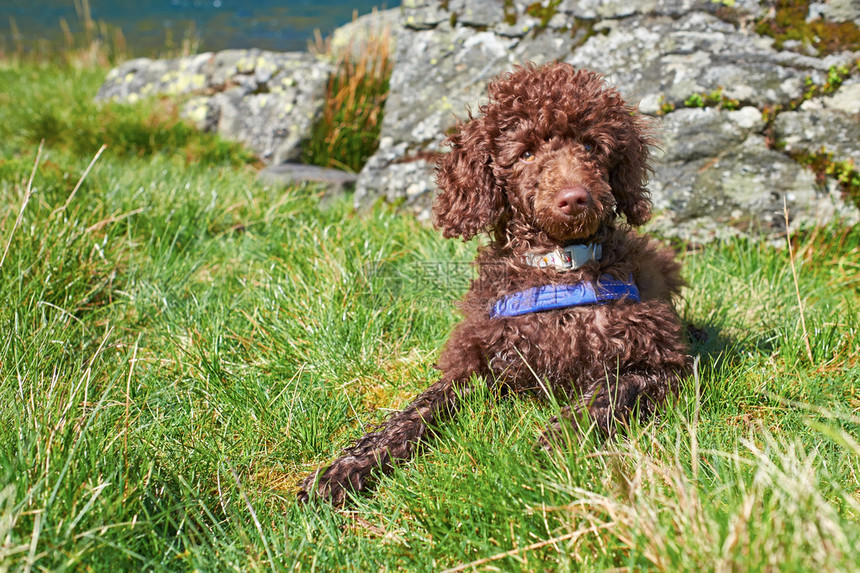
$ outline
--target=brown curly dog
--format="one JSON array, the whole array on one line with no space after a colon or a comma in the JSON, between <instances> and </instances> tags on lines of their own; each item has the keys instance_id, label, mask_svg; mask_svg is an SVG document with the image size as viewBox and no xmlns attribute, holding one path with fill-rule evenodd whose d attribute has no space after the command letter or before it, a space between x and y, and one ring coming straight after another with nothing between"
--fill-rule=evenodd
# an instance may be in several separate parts
<instances>
[{"instance_id":1,"label":"brown curly dog","mask_svg":"<svg viewBox=\"0 0 860 573\"><path fill-rule=\"evenodd\" d=\"M560 62L540 67L524 66L504 75L489 86L489 101L447 140L452 151L439 159L437 170L439 193L434 208L435 222L445 236L467 239L487 232L490 243L480 249L476 262L478 273L462 303L464 318L447 342L437 365L442 377L404 409L352 445L334 462L302 481L299 500L319 497L339 506L349 493L366 489L375 470L388 471L397 463L409 459L428 430L453 414L476 380L498 390L554 396L565 404L559 417L553 419L539 441L546 447L559 443L567 424L578 429L591 424L607 436L635 412L644 419L678 392L680 380L689 373L689 361L678 318L670 303L683 284L673 254L631 230L650 219L651 202L645 184L649 171L649 147L653 142L645 121L598 75Z\"/></svg>"}]
</instances>

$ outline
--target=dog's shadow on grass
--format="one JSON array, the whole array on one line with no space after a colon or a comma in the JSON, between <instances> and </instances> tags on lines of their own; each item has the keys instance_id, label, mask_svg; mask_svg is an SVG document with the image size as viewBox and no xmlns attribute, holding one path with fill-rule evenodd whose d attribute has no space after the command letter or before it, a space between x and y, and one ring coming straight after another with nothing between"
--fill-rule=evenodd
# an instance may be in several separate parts
<instances>
[{"instance_id":1,"label":"dog's shadow on grass","mask_svg":"<svg viewBox=\"0 0 860 573\"><path fill-rule=\"evenodd\" d=\"M738 332L729 325L717 321L702 323L682 317L682 324L689 343L689 353L694 362L694 372L681 391L681 400L685 394L692 396L697 390L696 407L704 414L710 411L726 413L726 405L730 403L738 405L755 392L754 388L736 384L738 378L735 373L752 354L763 357L770 355L777 350L773 337L760 334Z\"/></svg>"}]
</instances>

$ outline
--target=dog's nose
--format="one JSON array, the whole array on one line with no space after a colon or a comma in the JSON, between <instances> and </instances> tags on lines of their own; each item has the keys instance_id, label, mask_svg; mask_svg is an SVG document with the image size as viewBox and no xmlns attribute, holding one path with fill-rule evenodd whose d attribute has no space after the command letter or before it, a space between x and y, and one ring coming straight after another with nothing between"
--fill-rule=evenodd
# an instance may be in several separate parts
<instances>
[{"instance_id":1,"label":"dog's nose","mask_svg":"<svg viewBox=\"0 0 860 573\"><path fill-rule=\"evenodd\" d=\"M572 187L563 189L557 193L556 203L560 211L569 216L577 214L583 211L587 208L590 198L588 191L583 185L577 185Z\"/></svg>"}]
</instances>

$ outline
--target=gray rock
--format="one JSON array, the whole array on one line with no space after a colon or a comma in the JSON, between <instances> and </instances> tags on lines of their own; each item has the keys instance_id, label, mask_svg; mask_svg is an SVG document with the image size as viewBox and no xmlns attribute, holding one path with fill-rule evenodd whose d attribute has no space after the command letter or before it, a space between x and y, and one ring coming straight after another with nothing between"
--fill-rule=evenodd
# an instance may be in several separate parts
<instances>
[{"instance_id":1,"label":"gray rock","mask_svg":"<svg viewBox=\"0 0 860 573\"><path fill-rule=\"evenodd\" d=\"M797 111L780 113L774 123L774 134L777 140L783 143L787 152L796 153L814 153L823 151L833 154L833 158L839 161L852 160L856 166L860 166L860 81L855 80L845 84L833 95L805 102Z\"/></svg>"},{"instance_id":2,"label":"gray rock","mask_svg":"<svg viewBox=\"0 0 860 573\"><path fill-rule=\"evenodd\" d=\"M214 54L204 53L192 57L168 60L155 60L140 58L131 60L110 71L96 96L96 100L111 100L133 102L143 98L159 95L181 95L204 89L207 83L206 71L207 65Z\"/></svg>"},{"instance_id":3,"label":"gray rock","mask_svg":"<svg viewBox=\"0 0 860 573\"><path fill-rule=\"evenodd\" d=\"M562 0L558 8L559 12L567 13L579 18L594 19L616 19L641 14L682 15L696 8L707 7L708 0L643 0L636 2L621 0Z\"/></svg>"},{"instance_id":4,"label":"gray rock","mask_svg":"<svg viewBox=\"0 0 860 573\"><path fill-rule=\"evenodd\" d=\"M318 184L326 188L328 194L332 196L341 196L349 188L354 186L357 176L354 174L339 170L295 163L282 163L268 166L260 172L258 177L264 184L285 186L297 183L307 183Z\"/></svg>"},{"instance_id":5,"label":"gray rock","mask_svg":"<svg viewBox=\"0 0 860 573\"><path fill-rule=\"evenodd\" d=\"M796 218L808 222L816 219L819 213L826 218L836 210L830 206L822 210L819 204L829 203L816 190L814 176L781 153L768 149L762 136L750 135L746 140L725 150L717 156L684 161L662 162L658 164L650 187L656 208L662 211L663 216L655 219L654 227L667 231L674 226L687 227L688 239L709 240L714 229L722 228L724 233L747 232L768 233L784 231L783 198L787 201L790 213Z\"/></svg>"},{"instance_id":6,"label":"gray rock","mask_svg":"<svg viewBox=\"0 0 860 573\"><path fill-rule=\"evenodd\" d=\"M481 2L464 2L462 7L457 13L457 19L463 26L478 27L489 27L503 21L505 17L503 0L485 0Z\"/></svg>"},{"instance_id":7,"label":"gray rock","mask_svg":"<svg viewBox=\"0 0 860 573\"><path fill-rule=\"evenodd\" d=\"M758 0L735 0L730 3L725 3L718 0L640 0L633 2L626 0L562 0L557 8L559 13L571 17L592 20L605 20L618 19L638 15L659 15L676 17L685 15L694 11L715 13L728 9L738 17L744 17L751 20L763 16L767 13L768 7Z\"/></svg>"},{"instance_id":8,"label":"gray rock","mask_svg":"<svg viewBox=\"0 0 860 573\"><path fill-rule=\"evenodd\" d=\"M737 111L725 111L714 108L695 108L681 109L664 116L658 127L658 135L661 142L660 148L654 156L660 161L666 163L679 162L689 162L705 158L717 157L746 140L750 135L759 133L766 127L761 112L751 106Z\"/></svg>"},{"instance_id":9,"label":"gray rock","mask_svg":"<svg viewBox=\"0 0 860 573\"><path fill-rule=\"evenodd\" d=\"M791 223L822 223L836 214L850 215L850 208L842 203L836 188L819 189L816 185L814 175L783 154L768 148L761 133L766 126L760 111L750 106L736 111L709 109L682 109L666 115L661 123L659 132L664 142L650 186L657 214L651 226L665 233L697 242L743 233L767 234L785 231L783 200L787 204Z\"/></svg>"},{"instance_id":10,"label":"gray rock","mask_svg":"<svg viewBox=\"0 0 860 573\"><path fill-rule=\"evenodd\" d=\"M856 24L860 25L860 0L818 0L810 3L808 19L812 20L822 18L837 22L845 22L852 21Z\"/></svg>"},{"instance_id":11,"label":"gray rock","mask_svg":"<svg viewBox=\"0 0 860 573\"><path fill-rule=\"evenodd\" d=\"M399 150L389 150L373 155L364 167L356 183L355 197L358 206L370 205L380 199L389 202L403 202L405 208L423 220L429 219L430 207L436 189L434 172L435 166L434 156L429 153L405 157ZM368 182L372 183L373 187L368 187Z\"/></svg>"},{"instance_id":12,"label":"gray rock","mask_svg":"<svg viewBox=\"0 0 860 573\"><path fill-rule=\"evenodd\" d=\"M403 0L401 4L402 16L401 22L406 29L421 30L432 29L443 22L451 20L451 13L443 7L442 3L437 0Z\"/></svg>"},{"instance_id":13,"label":"gray rock","mask_svg":"<svg viewBox=\"0 0 860 573\"><path fill-rule=\"evenodd\" d=\"M365 52L365 47L371 39L375 41L382 37L387 36L389 53L394 53L396 49L396 40L400 22L401 12L399 8L377 11L359 17L355 20L333 31L330 42L331 51L337 58L348 51L353 60L358 60Z\"/></svg>"},{"instance_id":14,"label":"gray rock","mask_svg":"<svg viewBox=\"0 0 860 573\"><path fill-rule=\"evenodd\" d=\"M279 162L297 159L300 153L300 144L309 137L312 125L322 106L324 90L332 65L306 53L277 53L254 50L229 50L170 60L137 59L129 61L110 72L96 99L133 102L141 98L162 95L178 95L187 97L181 113L202 129L217 132L226 138L244 143L267 162Z\"/></svg>"},{"instance_id":15,"label":"gray rock","mask_svg":"<svg viewBox=\"0 0 860 573\"><path fill-rule=\"evenodd\" d=\"M802 95L808 78L815 83L824 83L830 65L850 63L851 54L824 60L773 49L771 40L747 34L709 14L702 12L690 12L677 19L663 16L638 16L605 24L606 35L594 35L566 61L576 66L590 68L605 74L628 98L642 101L642 112L655 114L661 101L680 106L691 94L708 93L722 89L725 96L759 107L780 103L784 104Z\"/></svg>"}]
</instances>

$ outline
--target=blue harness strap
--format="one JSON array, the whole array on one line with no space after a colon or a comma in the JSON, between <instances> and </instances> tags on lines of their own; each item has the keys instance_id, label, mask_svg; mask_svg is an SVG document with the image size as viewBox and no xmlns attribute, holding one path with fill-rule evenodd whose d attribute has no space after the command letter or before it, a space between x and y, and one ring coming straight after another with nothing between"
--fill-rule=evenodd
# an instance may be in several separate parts
<instances>
[{"instance_id":1,"label":"blue harness strap","mask_svg":"<svg viewBox=\"0 0 860 573\"><path fill-rule=\"evenodd\" d=\"M613 279L608 275L602 275L597 283L582 282L570 285L547 285L528 289L507 295L496 301L490 312L490 318L510 317L549 310L578 306L607 303L616 300L627 299L637 302L641 301L639 290L631 278L626 282Z\"/></svg>"}]
</instances>

